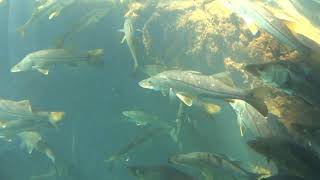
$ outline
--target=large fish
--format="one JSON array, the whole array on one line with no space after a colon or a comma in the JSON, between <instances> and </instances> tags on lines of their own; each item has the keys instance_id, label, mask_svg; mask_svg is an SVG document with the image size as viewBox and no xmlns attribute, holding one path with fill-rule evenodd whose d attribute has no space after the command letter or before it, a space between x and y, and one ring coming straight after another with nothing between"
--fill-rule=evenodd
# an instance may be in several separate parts
<instances>
[{"instance_id":1,"label":"large fish","mask_svg":"<svg viewBox=\"0 0 320 180\"><path fill-rule=\"evenodd\" d=\"M156 166L128 166L128 168L132 175L136 177L140 180L195 180L195 178L177 169L167 165L160 165Z\"/></svg>"},{"instance_id":2,"label":"large fish","mask_svg":"<svg viewBox=\"0 0 320 180\"><path fill-rule=\"evenodd\" d=\"M260 28L267 32L273 36L285 45L290 48L296 50L302 54L305 55L309 54L309 49L297 40L295 37L287 27L281 20L277 18L264 7L253 2L248 0L227 0L222 2L230 9L241 17L245 22L248 26L250 30L253 34L257 34Z\"/></svg>"},{"instance_id":3,"label":"large fish","mask_svg":"<svg viewBox=\"0 0 320 180\"><path fill-rule=\"evenodd\" d=\"M4 128L15 127L19 124L19 126L22 124L16 122L21 122L23 124L28 124L31 122L35 123L36 122L42 124L51 123L53 126L63 118L65 113L63 112L54 112L38 111L33 108L28 100L18 101L14 101L10 100L0 99L0 111L1 127ZM14 123L10 121L15 121Z\"/></svg>"},{"instance_id":4,"label":"large fish","mask_svg":"<svg viewBox=\"0 0 320 180\"><path fill-rule=\"evenodd\" d=\"M281 173L286 173L308 179L312 179L315 177L320 177L320 160L319 155L310 148L299 144L287 138L275 136L271 137L265 138L258 138L254 140L251 140L247 142L250 148L263 155L269 160L274 161L278 168Z\"/></svg>"},{"instance_id":5,"label":"large fish","mask_svg":"<svg viewBox=\"0 0 320 180\"><path fill-rule=\"evenodd\" d=\"M100 67L103 66L103 60L100 58L103 54L103 49L99 49L91 50L85 53L74 53L69 51L65 49L45 49L47 50L42 50L34 52L29 54L25 57L17 64L11 68L11 72L19 72L37 70L44 75L48 75L50 67L63 64L72 66L76 66L82 64L87 64Z\"/></svg>"},{"instance_id":6,"label":"large fish","mask_svg":"<svg viewBox=\"0 0 320 180\"><path fill-rule=\"evenodd\" d=\"M188 106L192 106L194 99L198 99L205 101L209 101L217 99L222 99L228 101L232 101L233 99L237 99L244 100L258 110L262 115L267 116L268 110L263 100L263 96L266 94L265 88L259 88L248 90L241 89L234 87L232 81L229 76L224 73L217 74L209 76L208 75L204 75L198 72L190 71L170 70L172 71L166 71L144 80L140 81L139 85L144 88L168 92L172 92L183 102Z\"/></svg>"},{"instance_id":7,"label":"large fish","mask_svg":"<svg viewBox=\"0 0 320 180\"><path fill-rule=\"evenodd\" d=\"M137 56L136 51L136 44L135 37L136 39L135 32L135 31L133 23L131 19L129 18L127 18L124 23L124 25L123 29L119 30L119 31L124 33L124 36L121 42L122 44L125 40L126 41L129 48L134 61L134 71L136 71L138 69L139 65Z\"/></svg>"},{"instance_id":8,"label":"large fish","mask_svg":"<svg viewBox=\"0 0 320 180\"><path fill-rule=\"evenodd\" d=\"M297 96L301 98L307 102L313 105L320 105L320 100L319 95L320 87L319 83L311 71L304 64L287 61L276 61L268 63L260 64L250 64L245 66L244 69L253 75L257 77L263 81L267 85L276 88L289 95L293 95Z\"/></svg>"},{"instance_id":9,"label":"large fish","mask_svg":"<svg viewBox=\"0 0 320 180\"><path fill-rule=\"evenodd\" d=\"M212 170L217 169L226 174L236 177L245 177L251 180L257 180L260 175L258 174L252 173L247 170L241 166L239 162L231 159L225 156L207 152L191 152L193 153L182 154L176 155L169 158L169 162L174 164L181 165L187 165L195 168L199 168L203 171L205 171L201 174L203 174L207 173L206 177L207 176L209 171L214 171Z\"/></svg>"}]
</instances>

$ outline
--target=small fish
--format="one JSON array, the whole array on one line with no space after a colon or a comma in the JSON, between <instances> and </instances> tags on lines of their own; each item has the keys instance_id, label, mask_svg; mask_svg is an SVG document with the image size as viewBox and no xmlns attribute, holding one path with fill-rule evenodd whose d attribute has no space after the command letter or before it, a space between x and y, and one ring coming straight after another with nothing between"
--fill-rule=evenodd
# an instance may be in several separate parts
<instances>
[{"instance_id":1,"label":"small fish","mask_svg":"<svg viewBox=\"0 0 320 180\"><path fill-rule=\"evenodd\" d=\"M123 111L122 114L128 118L128 120L132 121L133 122L137 125L140 126L144 126L150 123L151 122L158 122L160 121L158 116L153 115L142 111Z\"/></svg>"},{"instance_id":2,"label":"small fish","mask_svg":"<svg viewBox=\"0 0 320 180\"><path fill-rule=\"evenodd\" d=\"M123 29L120 29L119 31L124 33L124 36L121 42L122 44L126 39L127 44L129 48L134 61L134 72L136 72L139 66L138 60L136 52L136 44L135 37L136 39L135 32L135 31L132 20L130 18L126 18Z\"/></svg>"},{"instance_id":3,"label":"small fish","mask_svg":"<svg viewBox=\"0 0 320 180\"><path fill-rule=\"evenodd\" d=\"M118 152L110 157L109 159L105 160L106 163L110 163L110 170L113 169L114 163L114 162L119 160L135 149L148 141L153 138L167 131L166 129L158 128L156 129L149 130L142 134L134 138L131 142Z\"/></svg>"},{"instance_id":4,"label":"small fish","mask_svg":"<svg viewBox=\"0 0 320 180\"><path fill-rule=\"evenodd\" d=\"M233 83L229 76L225 73L216 74L210 76L201 74L200 72L175 70L171 70L163 72L144 80L140 81L139 84L141 87L158 91L165 92L173 91L179 99L183 102L188 106L192 106L195 98L206 102L211 101L216 99L220 99L228 101L232 101L232 99L239 99L245 101L251 105L260 112L263 116L267 116L268 110L263 100L263 98L267 92L265 88L259 88L248 90L241 89L234 87Z\"/></svg>"},{"instance_id":5,"label":"small fish","mask_svg":"<svg viewBox=\"0 0 320 180\"><path fill-rule=\"evenodd\" d=\"M161 126L161 127L170 129L172 126L168 123L167 122L160 119L161 118L157 116L152 114L147 113L143 111L124 111L121 113L129 119L127 120L133 121L136 125L141 126L152 125Z\"/></svg>"},{"instance_id":6,"label":"small fish","mask_svg":"<svg viewBox=\"0 0 320 180\"><path fill-rule=\"evenodd\" d=\"M252 34L255 35L259 32L259 28L264 30L273 36L285 45L291 49L297 50L299 52L303 55L307 55L310 53L310 49L305 46L293 35L284 22L277 18L270 12L262 6L249 0L240 0L242 1L234 0L223 1L226 7L230 9L237 14L244 20Z\"/></svg>"},{"instance_id":7,"label":"small fish","mask_svg":"<svg viewBox=\"0 0 320 180\"><path fill-rule=\"evenodd\" d=\"M188 174L177 169L167 165L160 165L156 166L127 166L127 167L133 176L134 176L141 180L195 180L195 178L189 175Z\"/></svg>"},{"instance_id":8,"label":"small fish","mask_svg":"<svg viewBox=\"0 0 320 180\"><path fill-rule=\"evenodd\" d=\"M63 47L64 42L68 39L71 39L75 34L80 32L90 27L97 25L109 12L109 10L111 7L108 9L109 8L105 8L108 7L105 1L104 0L100 7L95 7L81 17L78 22L74 24L70 30L63 35L61 39L58 39L57 43L57 47Z\"/></svg>"},{"instance_id":9,"label":"small fish","mask_svg":"<svg viewBox=\"0 0 320 180\"><path fill-rule=\"evenodd\" d=\"M47 50L42 50L34 52L29 54L25 57L17 64L11 68L11 72L19 72L36 70L45 75L48 75L50 67L63 64L72 66L76 66L82 64L87 64L99 67L103 66L103 60L100 58L103 54L103 49L99 49L91 50L85 53L73 53L65 49L45 49Z\"/></svg>"},{"instance_id":10,"label":"small fish","mask_svg":"<svg viewBox=\"0 0 320 180\"><path fill-rule=\"evenodd\" d=\"M20 36L25 37L26 31L26 29L33 25L35 22L46 17L47 18L50 20L60 15L61 11L67 7L71 5L76 1L74 0L48 0L44 1L41 1L37 7L34 10L31 16L27 21L25 24L18 28L17 27L17 31L22 35Z\"/></svg>"},{"instance_id":11,"label":"small fish","mask_svg":"<svg viewBox=\"0 0 320 180\"><path fill-rule=\"evenodd\" d=\"M241 166L239 161L232 160L226 156L207 152L191 152L193 153L182 154L176 155L169 158L169 162L174 164L181 165L187 165L195 168L199 168L203 171L209 171L214 169L218 169L225 173L236 177L240 176L249 178L251 180L257 180L260 176L260 174L258 174L252 173L248 171ZM203 174L204 174L208 172L203 172Z\"/></svg>"}]
</instances>

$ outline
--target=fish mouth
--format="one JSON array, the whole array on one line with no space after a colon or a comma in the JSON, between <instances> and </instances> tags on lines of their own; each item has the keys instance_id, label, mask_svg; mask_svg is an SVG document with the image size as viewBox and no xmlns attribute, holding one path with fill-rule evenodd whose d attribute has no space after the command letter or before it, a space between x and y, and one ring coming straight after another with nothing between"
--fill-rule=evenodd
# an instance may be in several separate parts
<instances>
[{"instance_id":1,"label":"fish mouth","mask_svg":"<svg viewBox=\"0 0 320 180\"><path fill-rule=\"evenodd\" d=\"M175 160L176 158L175 157L171 157L169 158L168 159L168 163L171 164L177 164L179 163Z\"/></svg>"},{"instance_id":2,"label":"fish mouth","mask_svg":"<svg viewBox=\"0 0 320 180\"><path fill-rule=\"evenodd\" d=\"M15 67L14 67L10 69L10 72L14 73L15 72L20 72L21 70Z\"/></svg>"}]
</instances>

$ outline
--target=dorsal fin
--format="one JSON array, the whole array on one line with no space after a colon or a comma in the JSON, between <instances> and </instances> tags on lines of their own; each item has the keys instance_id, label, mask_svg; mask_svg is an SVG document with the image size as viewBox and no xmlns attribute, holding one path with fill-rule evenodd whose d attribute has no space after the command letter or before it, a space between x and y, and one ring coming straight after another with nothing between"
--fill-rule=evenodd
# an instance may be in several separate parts
<instances>
[{"instance_id":1,"label":"dorsal fin","mask_svg":"<svg viewBox=\"0 0 320 180\"><path fill-rule=\"evenodd\" d=\"M232 80L230 72L224 72L220 73L217 74L211 75L213 77L220 80L221 81L222 81L226 84L233 87L235 86L233 80Z\"/></svg>"},{"instance_id":2,"label":"dorsal fin","mask_svg":"<svg viewBox=\"0 0 320 180\"><path fill-rule=\"evenodd\" d=\"M17 102L17 106L27 112L32 112L32 110L31 105L29 100L24 100Z\"/></svg>"}]
</instances>

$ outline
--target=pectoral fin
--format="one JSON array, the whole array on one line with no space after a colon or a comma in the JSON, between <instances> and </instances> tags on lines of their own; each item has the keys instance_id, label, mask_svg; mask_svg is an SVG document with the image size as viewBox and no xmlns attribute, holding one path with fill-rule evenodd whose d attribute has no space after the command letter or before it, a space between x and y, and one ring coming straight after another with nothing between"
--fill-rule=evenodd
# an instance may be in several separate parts
<instances>
[{"instance_id":1,"label":"pectoral fin","mask_svg":"<svg viewBox=\"0 0 320 180\"><path fill-rule=\"evenodd\" d=\"M124 36L121 42L122 45L125 41L126 39L126 36Z\"/></svg>"},{"instance_id":2,"label":"pectoral fin","mask_svg":"<svg viewBox=\"0 0 320 180\"><path fill-rule=\"evenodd\" d=\"M169 93L169 98L170 102L174 102L175 98L176 98L176 94L174 92L172 88L170 88Z\"/></svg>"},{"instance_id":3,"label":"pectoral fin","mask_svg":"<svg viewBox=\"0 0 320 180\"><path fill-rule=\"evenodd\" d=\"M190 105L191 107L193 103L192 98L188 97L185 95L181 93L176 93L176 96L185 104L190 107Z\"/></svg>"},{"instance_id":4,"label":"pectoral fin","mask_svg":"<svg viewBox=\"0 0 320 180\"><path fill-rule=\"evenodd\" d=\"M252 34L253 35L257 35L259 31L258 27L254 24L248 24L248 27L250 31Z\"/></svg>"},{"instance_id":5,"label":"pectoral fin","mask_svg":"<svg viewBox=\"0 0 320 180\"><path fill-rule=\"evenodd\" d=\"M218 105L211 103L206 103L203 105L207 113L208 112L210 114L214 114L220 112L221 111L221 107Z\"/></svg>"},{"instance_id":6,"label":"pectoral fin","mask_svg":"<svg viewBox=\"0 0 320 180\"><path fill-rule=\"evenodd\" d=\"M297 28L297 23L290 21L282 20L282 21L288 28L291 32L296 32Z\"/></svg>"},{"instance_id":7,"label":"pectoral fin","mask_svg":"<svg viewBox=\"0 0 320 180\"><path fill-rule=\"evenodd\" d=\"M37 70L41 73L45 75L48 75L49 71L48 69L44 68L42 68L34 66L33 68Z\"/></svg>"},{"instance_id":8,"label":"pectoral fin","mask_svg":"<svg viewBox=\"0 0 320 180\"><path fill-rule=\"evenodd\" d=\"M244 20L248 27L248 28L252 34L253 35L257 35L259 31L259 29L251 18L248 17L244 17Z\"/></svg>"},{"instance_id":9,"label":"pectoral fin","mask_svg":"<svg viewBox=\"0 0 320 180\"><path fill-rule=\"evenodd\" d=\"M50 20L60 15L60 11L56 11L52 13L49 15L49 20Z\"/></svg>"},{"instance_id":10,"label":"pectoral fin","mask_svg":"<svg viewBox=\"0 0 320 180\"><path fill-rule=\"evenodd\" d=\"M242 124L239 126L240 130L240 135L243 137L244 136L245 128Z\"/></svg>"}]
</instances>

